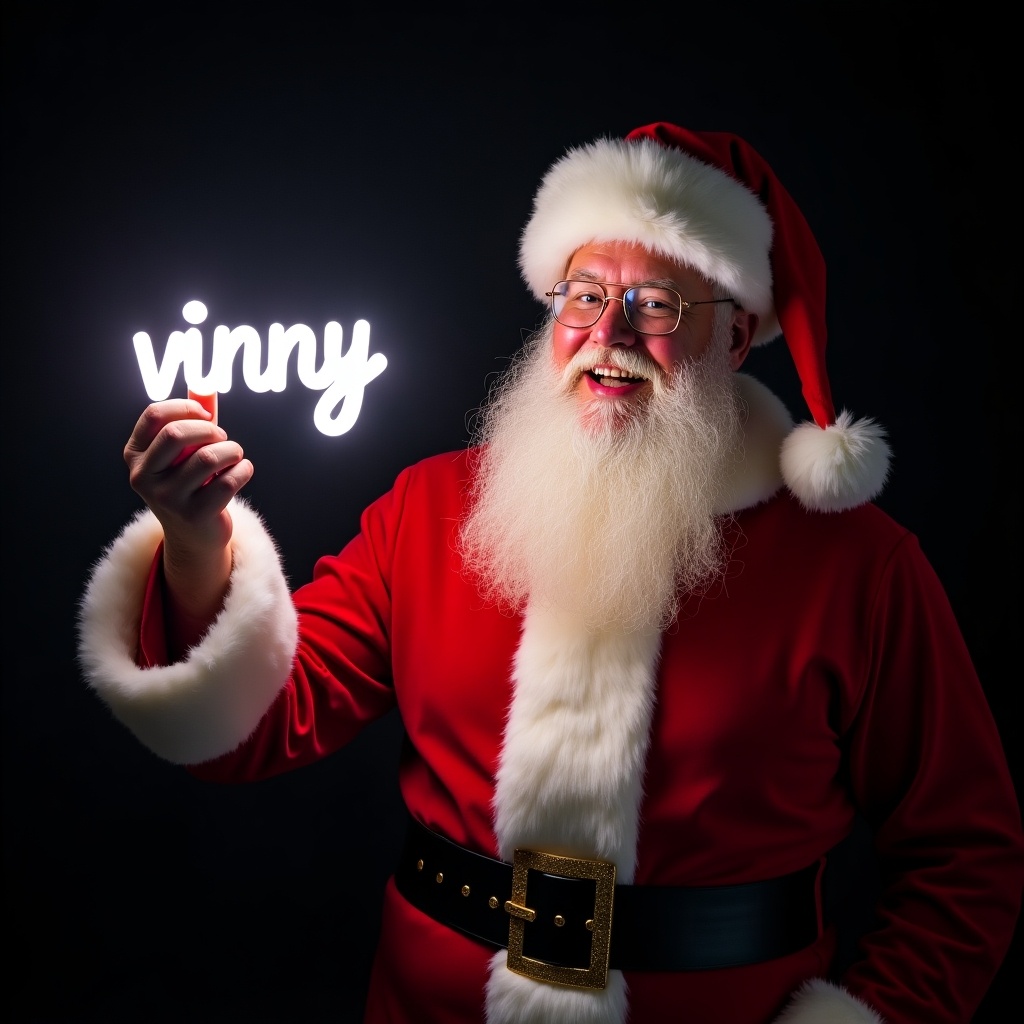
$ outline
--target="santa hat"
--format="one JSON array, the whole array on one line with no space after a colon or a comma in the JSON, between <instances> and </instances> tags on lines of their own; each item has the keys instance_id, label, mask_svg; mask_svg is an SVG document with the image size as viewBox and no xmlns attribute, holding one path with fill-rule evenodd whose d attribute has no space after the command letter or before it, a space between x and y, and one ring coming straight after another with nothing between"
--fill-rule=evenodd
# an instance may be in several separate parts
<instances>
[{"instance_id":1,"label":"santa hat","mask_svg":"<svg viewBox=\"0 0 1024 1024\"><path fill-rule=\"evenodd\" d=\"M780 454L781 473L788 487L807 509L836 512L873 500L885 485L890 454L883 430L871 419L855 420L850 412L835 413L826 368L825 268L823 256L803 214L762 157L747 142L730 133L690 131L664 122L632 130L623 140L606 138L568 151L544 176L520 243L520 268L528 286L541 303L553 284L563 276L574 251L590 242L619 240L641 244L652 251L697 269L760 319L752 344L760 345L782 334L795 364L812 421L799 424L785 439Z\"/></svg>"}]
</instances>

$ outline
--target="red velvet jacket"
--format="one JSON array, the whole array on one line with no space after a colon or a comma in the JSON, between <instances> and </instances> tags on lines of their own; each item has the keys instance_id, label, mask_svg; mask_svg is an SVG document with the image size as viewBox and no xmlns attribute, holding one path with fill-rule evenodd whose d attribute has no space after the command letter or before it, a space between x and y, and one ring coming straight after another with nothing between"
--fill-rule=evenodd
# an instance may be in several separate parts
<instances>
[{"instance_id":1,"label":"red velvet jacket","mask_svg":"<svg viewBox=\"0 0 1024 1024\"><path fill-rule=\"evenodd\" d=\"M966 1024L1007 951L1020 905L1024 857L1019 810L995 725L943 589L913 536L872 505L837 514L809 514L785 491L739 512L731 529L734 556L718 591L686 602L653 667L655 703L639 815L635 882L664 885L718 885L756 880L796 870L819 859L847 834L858 812L871 824L884 883L877 909L880 927L864 938L856 961L832 987L806 991L779 1017L806 980L826 976L836 937L829 931L800 953L754 966L685 974L626 974L630 1024L700 1024L876 1020L868 1006L890 1024ZM391 491L365 510L360 534L337 555L319 560L313 581L293 594L299 632L279 681L254 700L256 729L247 720L214 736L208 750L225 752L189 769L202 778L229 782L261 778L306 764L339 749L367 723L397 705L409 738L400 767L401 792L414 817L470 849L497 855L492 811L504 723L513 695L511 668L524 622L486 606L462 573L452 543L469 470L465 453L432 457L402 473ZM391 883L385 895L381 940L368 1001L368 1023L475 1024L481 1022L491 951L427 918L404 902ZM143 623L144 662L163 665L159 588L151 585ZM250 572L245 539L264 527L238 502L236 574ZM201 759L150 735L121 708L120 715L161 755L184 762ZM130 540L139 567L152 565L160 534L148 524L145 539ZM252 589L244 620L260 622L263 584ZM260 627L241 647L272 646L270 627ZM267 622L283 614L278 583ZM231 598L217 629L233 628ZM287 654L291 634L282 626L279 647Z\"/></svg>"}]
</instances>

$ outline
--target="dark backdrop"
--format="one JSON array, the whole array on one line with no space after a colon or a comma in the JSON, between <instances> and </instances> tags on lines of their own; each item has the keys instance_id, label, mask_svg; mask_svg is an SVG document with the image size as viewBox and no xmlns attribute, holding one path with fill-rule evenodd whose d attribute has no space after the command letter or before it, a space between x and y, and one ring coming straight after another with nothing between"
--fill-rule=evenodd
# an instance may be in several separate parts
<instances>
[{"instance_id":1,"label":"dark backdrop","mask_svg":"<svg viewBox=\"0 0 1024 1024\"><path fill-rule=\"evenodd\" d=\"M160 348L189 298L203 298L213 324L309 323L371 321L371 349L388 355L390 367L368 387L356 428L336 439L318 434L311 419L317 395L293 382L282 395L254 395L239 384L221 399L221 418L258 467L248 492L278 538L291 579L305 580L318 553L338 549L356 528L358 514L410 460L466 443L468 414L541 313L517 277L517 243L539 177L565 147L660 119L743 135L765 156L804 209L830 265L830 370L836 402L887 426L895 453L894 474L880 504L914 530L946 583L1020 779L1015 713L1020 481L1020 214L1017 140L1000 112L1011 81L1010 28L981 3L963 20L915 19L909 3L712 4L706 11L592 7L375 9L327 16L296 2L281 5L44 3L10 2L4 15L3 378L5 423L3 765L5 1008L11 1022L357 1021L382 891L402 821L394 771L401 726L386 719L328 762L264 784L229 789L200 784L141 748L86 689L75 662L75 606L92 563L137 507L120 452L146 399L130 338L146 329ZM806 413L783 345L749 361L801 419ZM1015 947L978 1019L993 1022L1023 963Z\"/></svg>"}]
</instances>

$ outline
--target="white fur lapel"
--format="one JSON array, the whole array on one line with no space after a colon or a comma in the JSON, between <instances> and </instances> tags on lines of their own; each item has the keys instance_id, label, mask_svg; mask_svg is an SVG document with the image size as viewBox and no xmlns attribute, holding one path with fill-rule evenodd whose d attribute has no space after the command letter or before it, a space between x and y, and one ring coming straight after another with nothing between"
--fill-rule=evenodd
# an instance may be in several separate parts
<instances>
[{"instance_id":1,"label":"white fur lapel","mask_svg":"<svg viewBox=\"0 0 1024 1024\"><path fill-rule=\"evenodd\" d=\"M658 633L591 632L583 624L553 610L531 606L527 609L513 671L514 695L505 730L495 790L495 828L501 858L510 861L516 847L589 857L616 863L618 883L631 883L635 870L639 812L661 638ZM552 1024L567 1020L583 1024L624 1024L628 997L621 972L611 971L604 992L576 990L533 981L508 971L504 949L492 958L486 1003L488 1024ZM740 394L745 410L743 455L720 500L721 512L734 512L768 499L782 484L778 458L780 444L793 422L781 401L755 379L738 374Z\"/></svg>"},{"instance_id":2,"label":"white fur lapel","mask_svg":"<svg viewBox=\"0 0 1024 1024\"><path fill-rule=\"evenodd\" d=\"M635 868L639 809L654 699L655 668L662 638L657 632L597 633L555 611L528 607L513 672L515 691L505 731L495 794L495 829L502 858L510 861L516 846L615 862L618 882L632 882ZM602 992L580 991L530 981L507 970L505 950L494 957L487 993L488 1024L546 1024L567 1019L586 1024L622 1024L626 1010L625 984L620 972L610 971L609 987Z\"/></svg>"},{"instance_id":3,"label":"white fur lapel","mask_svg":"<svg viewBox=\"0 0 1024 1024\"><path fill-rule=\"evenodd\" d=\"M744 413L743 424L743 452L725 486L717 504L717 512L734 513L766 501L780 489L783 483L780 465L780 450L784 439L792 429L793 421L784 404L772 391L755 378L738 372L735 378Z\"/></svg>"}]
</instances>

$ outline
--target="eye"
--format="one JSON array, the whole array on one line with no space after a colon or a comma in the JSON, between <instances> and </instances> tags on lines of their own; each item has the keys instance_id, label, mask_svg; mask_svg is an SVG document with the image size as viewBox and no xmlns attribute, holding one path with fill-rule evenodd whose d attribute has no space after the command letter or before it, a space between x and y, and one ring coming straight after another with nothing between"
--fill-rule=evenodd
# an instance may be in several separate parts
<instances>
[{"instance_id":1,"label":"eye","mask_svg":"<svg viewBox=\"0 0 1024 1024\"><path fill-rule=\"evenodd\" d=\"M572 283L566 288L565 303L576 308L582 308L602 304L604 300L603 292L597 287L585 282Z\"/></svg>"},{"instance_id":2,"label":"eye","mask_svg":"<svg viewBox=\"0 0 1024 1024\"><path fill-rule=\"evenodd\" d=\"M650 288L638 288L632 290L632 305L642 316L657 318L670 318L678 315L680 308L680 300L676 293L668 289Z\"/></svg>"}]
</instances>

